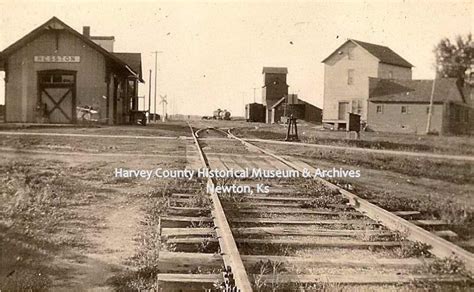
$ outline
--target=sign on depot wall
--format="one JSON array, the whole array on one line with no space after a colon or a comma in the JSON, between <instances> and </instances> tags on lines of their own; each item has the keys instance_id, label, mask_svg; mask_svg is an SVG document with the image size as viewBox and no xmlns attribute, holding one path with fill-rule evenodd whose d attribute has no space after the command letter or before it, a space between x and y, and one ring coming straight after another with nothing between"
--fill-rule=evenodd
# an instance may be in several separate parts
<instances>
[{"instance_id":1,"label":"sign on depot wall","mask_svg":"<svg viewBox=\"0 0 474 292\"><path fill-rule=\"evenodd\" d=\"M80 61L80 56L62 56L53 55L49 56L34 56L34 62L45 63L79 63Z\"/></svg>"}]
</instances>

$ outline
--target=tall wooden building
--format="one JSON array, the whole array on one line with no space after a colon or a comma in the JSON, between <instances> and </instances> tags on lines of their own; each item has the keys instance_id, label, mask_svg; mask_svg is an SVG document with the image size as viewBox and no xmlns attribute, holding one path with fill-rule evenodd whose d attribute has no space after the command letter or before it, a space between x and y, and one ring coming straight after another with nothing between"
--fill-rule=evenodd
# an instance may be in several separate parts
<instances>
[{"instance_id":1,"label":"tall wooden building","mask_svg":"<svg viewBox=\"0 0 474 292\"><path fill-rule=\"evenodd\" d=\"M91 37L89 27L84 27L83 34L78 32L57 18L53 17L0 53L0 70L5 71L5 122L50 123L77 123L87 120L110 124L120 124L132 122L133 111L138 110L138 82L143 82L141 74L141 55L137 53L113 53L113 37Z\"/></svg>"},{"instance_id":2,"label":"tall wooden building","mask_svg":"<svg viewBox=\"0 0 474 292\"><path fill-rule=\"evenodd\" d=\"M263 67L262 71L264 84L262 87L262 92L263 104L266 108L266 123L272 123L272 106L278 102L281 98L288 94L288 90L287 77L288 72L287 68L283 67Z\"/></svg>"},{"instance_id":3,"label":"tall wooden building","mask_svg":"<svg viewBox=\"0 0 474 292\"><path fill-rule=\"evenodd\" d=\"M367 114L369 94L369 77L393 79L403 79L408 80L412 79L412 67L414 66L407 61L388 47L359 41L357 40L349 39L322 61L324 64L324 90L323 123L332 124L337 128L342 125L345 129L346 119L347 112L360 115L362 121L367 122Z\"/></svg>"}]
</instances>

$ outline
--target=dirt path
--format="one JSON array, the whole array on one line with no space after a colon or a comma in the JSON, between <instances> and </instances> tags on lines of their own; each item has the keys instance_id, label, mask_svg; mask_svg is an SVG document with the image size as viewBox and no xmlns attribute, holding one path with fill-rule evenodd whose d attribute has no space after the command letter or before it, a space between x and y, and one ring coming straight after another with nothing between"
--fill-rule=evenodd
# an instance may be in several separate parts
<instances>
[{"instance_id":1,"label":"dirt path","mask_svg":"<svg viewBox=\"0 0 474 292\"><path fill-rule=\"evenodd\" d=\"M143 201L139 199L135 200L124 194L113 194L102 204L86 206L80 212L89 216L100 218L98 226L90 226L84 230L85 240L90 243L90 248L72 251L72 254L64 254L56 256L53 265L69 271L64 275L59 275L54 281L54 291L114 291L107 282L111 277L130 268L126 263L129 258L133 256L136 251L137 243L134 239L139 231L140 222L144 215L141 210Z\"/></svg>"},{"instance_id":2,"label":"dirt path","mask_svg":"<svg viewBox=\"0 0 474 292\"><path fill-rule=\"evenodd\" d=\"M138 136L132 135L114 135L92 134L87 134L65 133L41 132L18 132L0 131L0 135L5 135L28 136L51 136L68 137L72 137L105 138L122 138L120 139L126 138L141 139L164 140L189 139L192 137L182 137L160 136L150 136L136 135Z\"/></svg>"}]
</instances>

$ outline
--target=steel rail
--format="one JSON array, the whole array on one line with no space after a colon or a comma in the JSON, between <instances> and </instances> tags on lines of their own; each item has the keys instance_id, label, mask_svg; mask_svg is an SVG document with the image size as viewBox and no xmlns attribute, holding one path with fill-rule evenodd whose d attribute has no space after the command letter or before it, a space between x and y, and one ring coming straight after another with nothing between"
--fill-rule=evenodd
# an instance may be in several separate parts
<instances>
[{"instance_id":1,"label":"steel rail","mask_svg":"<svg viewBox=\"0 0 474 292\"><path fill-rule=\"evenodd\" d=\"M450 257L454 255L464 263L467 270L474 275L474 255L458 246L394 214L361 198L354 194L338 186L327 181L322 178L316 177L316 179L331 189L335 189L350 200L350 204L357 210L374 220L380 222L389 229L406 234L408 239L421 242L431 246L431 253L440 258ZM253 148L278 160L288 166L303 173L303 168L279 156L268 150L262 148L233 135L230 128L227 133L228 137L235 139L239 141L248 147Z\"/></svg>"},{"instance_id":2,"label":"steel rail","mask_svg":"<svg viewBox=\"0 0 474 292\"><path fill-rule=\"evenodd\" d=\"M211 198L213 205L213 220L220 247L223 260L226 267L230 267L236 287L238 288L240 292L249 292L253 291L251 284L238 249L230 227L219 198L216 192L214 191L215 187L214 181L210 178L207 179L207 191ZM191 125L188 123L193 136L194 141L198 150L200 158L205 168L209 170L209 164L207 159L205 156L198 139Z\"/></svg>"}]
</instances>

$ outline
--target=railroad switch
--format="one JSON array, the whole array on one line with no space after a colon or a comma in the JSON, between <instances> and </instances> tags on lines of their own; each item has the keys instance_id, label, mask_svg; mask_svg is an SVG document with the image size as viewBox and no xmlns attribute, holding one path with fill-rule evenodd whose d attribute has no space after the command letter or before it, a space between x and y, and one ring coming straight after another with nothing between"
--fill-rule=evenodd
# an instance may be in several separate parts
<instances>
[{"instance_id":1,"label":"railroad switch","mask_svg":"<svg viewBox=\"0 0 474 292\"><path fill-rule=\"evenodd\" d=\"M300 141L298 137L297 125L296 121L298 120L292 116L294 115L291 115L287 122L288 126L287 133L285 140L286 141Z\"/></svg>"}]
</instances>

